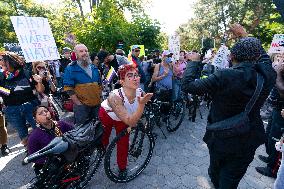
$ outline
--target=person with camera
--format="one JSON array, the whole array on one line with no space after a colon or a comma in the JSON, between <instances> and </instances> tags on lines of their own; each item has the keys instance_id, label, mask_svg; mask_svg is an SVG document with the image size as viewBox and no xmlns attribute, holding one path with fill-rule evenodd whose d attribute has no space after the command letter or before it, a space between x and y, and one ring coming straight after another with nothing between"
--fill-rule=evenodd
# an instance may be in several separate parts
<instances>
[{"instance_id":1,"label":"person with camera","mask_svg":"<svg viewBox=\"0 0 284 189\"><path fill-rule=\"evenodd\" d=\"M32 63L33 70L33 74L35 75L39 75L42 79L42 83L44 86L44 90L43 94L48 96L51 93L55 93L56 91L56 86L55 86L53 78L47 67L45 62L41 61L37 61Z\"/></svg>"},{"instance_id":2,"label":"person with camera","mask_svg":"<svg viewBox=\"0 0 284 189\"><path fill-rule=\"evenodd\" d=\"M218 70L205 79L199 79L195 77L195 73L198 68L200 60L200 54L196 53L189 55L190 62L188 64L182 80L182 90L187 93L195 94L199 95L207 93L212 96L212 102L208 117L206 132L203 139L208 146L210 158L210 163L208 173L215 188L222 189L237 189L239 182L245 174L249 164L253 161L256 149L265 142L265 135L263 123L260 114L260 109L268 96L271 90L275 84L276 74L272 67L269 57L265 52L259 40L255 38L248 37L243 27L239 25L231 29L244 32L237 32L241 38L231 49L231 58L234 64L232 68Z\"/></svg>"},{"instance_id":3,"label":"person with camera","mask_svg":"<svg viewBox=\"0 0 284 189\"><path fill-rule=\"evenodd\" d=\"M5 115L8 124L16 129L23 145L27 146L28 130L26 123L27 122L33 127L31 128L36 128L36 124L32 116L32 110L40 103L36 96L32 91L35 90L40 93L44 91L44 87L42 83L42 78L38 75L30 76L28 72L24 68L24 63L21 57L11 52L5 51L0 53L0 65L2 69L0 73L0 95L2 96L4 105L3 112Z\"/></svg>"}]
</instances>

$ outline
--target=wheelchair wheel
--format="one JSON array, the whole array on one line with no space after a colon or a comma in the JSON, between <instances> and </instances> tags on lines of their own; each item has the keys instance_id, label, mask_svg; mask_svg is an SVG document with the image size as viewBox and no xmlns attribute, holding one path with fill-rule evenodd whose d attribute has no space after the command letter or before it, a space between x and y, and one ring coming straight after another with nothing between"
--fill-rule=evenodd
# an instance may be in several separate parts
<instances>
[{"instance_id":1,"label":"wheelchair wheel","mask_svg":"<svg viewBox=\"0 0 284 189\"><path fill-rule=\"evenodd\" d=\"M110 144L106 151L104 162L104 166L106 174L111 181L118 183L125 183L130 181L136 178L147 166L151 159L155 143L154 138L152 134L147 128L146 123L139 122L136 127L131 129L128 128L124 130L118 135L114 139ZM127 159L127 174L123 178L119 174L119 169L117 163L117 145L121 138L126 136L129 135L129 145Z\"/></svg>"},{"instance_id":2,"label":"wheelchair wheel","mask_svg":"<svg viewBox=\"0 0 284 189\"><path fill-rule=\"evenodd\" d=\"M82 157L79 163L81 168L83 169L82 172L81 178L78 184L76 184L74 188L81 188L79 189L85 188L92 178L98 169L103 157L103 152L101 149L97 148L91 151L90 150L83 153L89 154L83 157Z\"/></svg>"}]
</instances>

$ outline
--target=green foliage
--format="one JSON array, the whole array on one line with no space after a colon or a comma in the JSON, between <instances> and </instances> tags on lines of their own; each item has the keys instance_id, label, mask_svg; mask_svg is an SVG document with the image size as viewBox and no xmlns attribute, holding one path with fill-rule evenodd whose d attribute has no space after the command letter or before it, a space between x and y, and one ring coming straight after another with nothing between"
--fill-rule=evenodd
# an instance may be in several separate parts
<instances>
[{"instance_id":1,"label":"green foliage","mask_svg":"<svg viewBox=\"0 0 284 189\"><path fill-rule=\"evenodd\" d=\"M227 32L230 24L238 22L244 26L248 32L256 37L259 37L266 46L271 43L274 34L283 31L283 24L280 23L279 16L270 0L260 0L256 1L248 0L198 0L194 7L195 17L189 20L188 23L182 25L177 31L181 37L181 47L188 50L201 47L202 38L214 38L216 42L216 46L218 47L222 41L225 32ZM230 44L233 41L229 41Z\"/></svg>"},{"instance_id":2,"label":"green foliage","mask_svg":"<svg viewBox=\"0 0 284 189\"><path fill-rule=\"evenodd\" d=\"M160 24L156 21L152 20L143 11L143 1L135 0L101 0L98 6L92 6L92 12L88 14L82 12L81 6L83 1L77 0L66 0L58 7L53 6L47 7L37 4L32 0L2 0L0 3L0 44L7 42L18 42L10 20L10 16L22 15L27 16L40 16L48 18L57 46L60 49L65 46L72 47L64 42L67 34L72 32L76 37L76 42L85 44L89 49L89 51L98 51L101 49L105 49L111 52L113 52L116 48L118 41L124 41L124 50L128 50L129 46L135 44L140 44L145 45L145 48L150 49L160 48L164 41L166 39L160 36ZM125 9L133 13L133 17L132 21L127 21L124 15Z\"/></svg>"}]
</instances>

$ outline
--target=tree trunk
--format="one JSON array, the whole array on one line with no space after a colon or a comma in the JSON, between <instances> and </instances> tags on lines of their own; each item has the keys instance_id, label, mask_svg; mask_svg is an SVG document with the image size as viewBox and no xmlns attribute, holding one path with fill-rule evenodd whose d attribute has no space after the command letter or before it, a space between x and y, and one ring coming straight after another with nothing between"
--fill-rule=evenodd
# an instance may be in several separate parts
<instances>
[{"instance_id":1,"label":"tree trunk","mask_svg":"<svg viewBox=\"0 0 284 189\"><path fill-rule=\"evenodd\" d=\"M81 2L80 0L76 0L77 3L79 7L81 15L83 21L85 21L84 14Z\"/></svg>"}]
</instances>

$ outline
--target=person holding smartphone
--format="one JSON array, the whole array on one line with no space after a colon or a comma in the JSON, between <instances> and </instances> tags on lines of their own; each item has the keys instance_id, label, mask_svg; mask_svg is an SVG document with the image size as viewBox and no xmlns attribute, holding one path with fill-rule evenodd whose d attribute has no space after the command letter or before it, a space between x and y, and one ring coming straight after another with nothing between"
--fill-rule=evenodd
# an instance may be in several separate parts
<instances>
[{"instance_id":1,"label":"person holding smartphone","mask_svg":"<svg viewBox=\"0 0 284 189\"><path fill-rule=\"evenodd\" d=\"M43 94L48 96L52 91L52 93L56 92L56 87L54 83L53 78L50 73L48 69L47 68L46 63L42 61L37 61L32 63L33 69L33 74L35 75L39 75L42 79L42 83L44 86L44 90Z\"/></svg>"}]
</instances>

